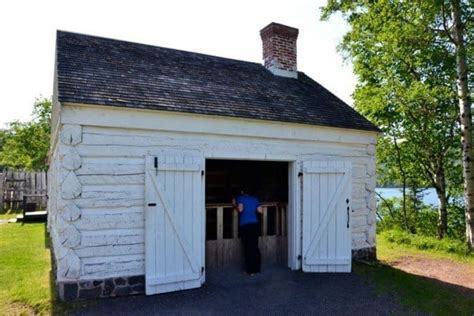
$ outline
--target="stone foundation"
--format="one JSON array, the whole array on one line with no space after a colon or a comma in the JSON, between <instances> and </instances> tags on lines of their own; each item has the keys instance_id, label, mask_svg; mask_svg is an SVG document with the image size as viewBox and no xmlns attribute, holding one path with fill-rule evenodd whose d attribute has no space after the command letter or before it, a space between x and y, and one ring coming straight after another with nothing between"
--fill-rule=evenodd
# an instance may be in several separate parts
<instances>
[{"instance_id":1,"label":"stone foundation","mask_svg":"<svg viewBox=\"0 0 474 316\"><path fill-rule=\"evenodd\" d=\"M145 278L142 274L141 276L121 277L112 278L97 280L92 280L72 282L59 282L57 285L59 298L64 301L70 301L90 299L113 297L130 295L143 294L145 293Z\"/></svg>"},{"instance_id":2,"label":"stone foundation","mask_svg":"<svg viewBox=\"0 0 474 316\"><path fill-rule=\"evenodd\" d=\"M376 247L368 247L370 248L354 249L352 251L352 257L353 259L357 259L369 261L375 261L377 260L376 251Z\"/></svg>"}]
</instances>

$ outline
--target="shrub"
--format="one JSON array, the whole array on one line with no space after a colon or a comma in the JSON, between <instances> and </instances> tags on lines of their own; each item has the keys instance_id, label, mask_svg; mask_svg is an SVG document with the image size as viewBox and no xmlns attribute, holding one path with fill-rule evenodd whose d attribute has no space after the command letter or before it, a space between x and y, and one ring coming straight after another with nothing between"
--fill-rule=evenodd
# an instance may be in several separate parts
<instances>
[{"instance_id":1,"label":"shrub","mask_svg":"<svg viewBox=\"0 0 474 316\"><path fill-rule=\"evenodd\" d=\"M408 232L419 235L433 237L437 237L437 231L438 213L437 208L430 205L426 205L418 202L415 210L413 203L407 203L406 215L406 225L405 222L405 216L402 209L402 198L395 197L378 201L377 210L378 219L377 226L377 232L382 232L388 230L400 230L407 231L406 226L408 226ZM448 229L447 236L454 239L464 242L465 224L463 207L460 201L455 200L448 205Z\"/></svg>"},{"instance_id":2,"label":"shrub","mask_svg":"<svg viewBox=\"0 0 474 316\"><path fill-rule=\"evenodd\" d=\"M379 236L385 239L389 242L401 245L411 246L421 250L434 250L457 254L461 255L465 255L469 253L469 251L465 243L456 239L449 238L445 238L441 240L434 237L425 236L421 235L408 233L404 231L397 229L390 230L386 230L380 233Z\"/></svg>"},{"instance_id":3,"label":"shrub","mask_svg":"<svg viewBox=\"0 0 474 316\"><path fill-rule=\"evenodd\" d=\"M448 236L460 240L465 240L465 210L461 200L456 200L451 204L449 205L448 214Z\"/></svg>"},{"instance_id":4,"label":"shrub","mask_svg":"<svg viewBox=\"0 0 474 316\"><path fill-rule=\"evenodd\" d=\"M400 230L394 229L393 230L389 230L382 233L382 236L385 236L388 241L398 244L404 244L409 245L411 244L411 240L410 235Z\"/></svg>"}]
</instances>

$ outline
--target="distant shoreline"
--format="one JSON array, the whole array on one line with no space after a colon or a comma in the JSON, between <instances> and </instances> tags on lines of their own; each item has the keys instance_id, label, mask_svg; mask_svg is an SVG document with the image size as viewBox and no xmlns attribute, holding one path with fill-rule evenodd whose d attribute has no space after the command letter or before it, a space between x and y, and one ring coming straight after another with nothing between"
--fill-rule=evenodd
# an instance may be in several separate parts
<instances>
[{"instance_id":1,"label":"distant shoreline","mask_svg":"<svg viewBox=\"0 0 474 316\"><path fill-rule=\"evenodd\" d=\"M426 188L424 189L419 189L419 193L422 194L422 199L421 199L424 204L431 205L435 207L439 207L439 200L435 188ZM398 187L376 187L376 192L384 198L391 198L395 197L402 198L402 188ZM450 197L451 201L453 200L457 200L462 202L462 197ZM406 191L411 191L408 187ZM378 196L376 200L379 200Z\"/></svg>"},{"instance_id":2,"label":"distant shoreline","mask_svg":"<svg viewBox=\"0 0 474 316\"><path fill-rule=\"evenodd\" d=\"M376 186L376 189L398 189L402 190L402 187L392 187ZM416 189L423 191L421 190L435 189L431 187L427 187L425 188L418 188ZM405 189L409 190L412 189L408 187Z\"/></svg>"},{"instance_id":3,"label":"distant shoreline","mask_svg":"<svg viewBox=\"0 0 474 316\"><path fill-rule=\"evenodd\" d=\"M435 207L439 207L439 201L436 192L434 188L427 188L423 189L419 189L419 191L422 195L422 202L427 205L431 205ZM398 187L376 187L376 192L384 198L392 198L396 197L401 198L402 196L402 188ZM408 187L407 189L408 192L411 191Z\"/></svg>"}]
</instances>

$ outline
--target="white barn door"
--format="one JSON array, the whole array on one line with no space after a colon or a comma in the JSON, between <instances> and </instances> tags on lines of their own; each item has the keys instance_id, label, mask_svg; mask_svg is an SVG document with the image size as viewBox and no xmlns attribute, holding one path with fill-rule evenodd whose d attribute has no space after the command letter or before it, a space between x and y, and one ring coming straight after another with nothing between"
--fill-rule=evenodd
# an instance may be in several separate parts
<instances>
[{"instance_id":1,"label":"white barn door","mask_svg":"<svg viewBox=\"0 0 474 316\"><path fill-rule=\"evenodd\" d=\"M204 221L203 178L201 173L204 167L203 157L180 155L160 155L158 156L146 156L145 189L145 259L146 281L146 294L148 295L200 287L204 280L204 246Z\"/></svg>"},{"instance_id":2,"label":"white barn door","mask_svg":"<svg viewBox=\"0 0 474 316\"><path fill-rule=\"evenodd\" d=\"M323 161L303 161L303 168L302 239L302 269L306 272L351 272L351 230L350 226L351 200L351 162Z\"/></svg>"}]
</instances>

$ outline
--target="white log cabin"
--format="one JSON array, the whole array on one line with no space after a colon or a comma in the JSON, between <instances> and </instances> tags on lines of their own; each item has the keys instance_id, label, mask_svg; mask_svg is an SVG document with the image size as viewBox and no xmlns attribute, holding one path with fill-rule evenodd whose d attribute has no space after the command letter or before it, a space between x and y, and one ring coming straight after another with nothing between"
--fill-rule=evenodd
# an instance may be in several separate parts
<instances>
[{"instance_id":1,"label":"white log cabin","mask_svg":"<svg viewBox=\"0 0 474 316\"><path fill-rule=\"evenodd\" d=\"M55 277L60 299L71 300L144 293L148 295L200 287L213 269L223 269L240 264L241 252L236 212L230 203L242 185L252 185L263 204L260 244L264 264L282 264L293 270L308 272L351 272L351 258L375 259L375 145L379 129L296 67L296 41L299 30L272 22L260 32L263 43L264 65L171 49L61 31L57 33L49 178L48 228L51 235Z\"/></svg>"}]
</instances>

